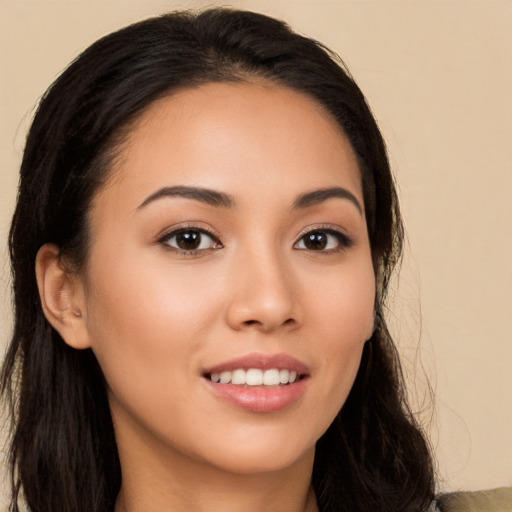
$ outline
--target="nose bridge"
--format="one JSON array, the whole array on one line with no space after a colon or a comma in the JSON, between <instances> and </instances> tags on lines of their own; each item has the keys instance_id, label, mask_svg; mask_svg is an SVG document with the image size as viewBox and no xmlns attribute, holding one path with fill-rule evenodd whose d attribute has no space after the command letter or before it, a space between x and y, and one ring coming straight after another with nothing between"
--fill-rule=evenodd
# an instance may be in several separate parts
<instances>
[{"instance_id":1,"label":"nose bridge","mask_svg":"<svg viewBox=\"0 0 512 512\"><path fill-rule=\"evenodd\" d=\"M228 313L228 319L233 328L239 329L251 327L264 331L269 331L277 328L282 325L296 325L299 321L299 309L297 299L294 292L294 285L290 263L276 246L266 243L247 246L240 250L235 258L232 271L232 280L231 295Z\"/></svg>"}]
</instances>

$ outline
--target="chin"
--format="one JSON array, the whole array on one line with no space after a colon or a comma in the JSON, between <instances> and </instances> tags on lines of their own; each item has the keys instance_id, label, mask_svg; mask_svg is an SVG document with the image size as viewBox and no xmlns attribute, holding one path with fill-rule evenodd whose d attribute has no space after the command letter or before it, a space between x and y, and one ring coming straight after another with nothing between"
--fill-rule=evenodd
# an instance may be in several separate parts
<instances>
[{"instance_id":1,"label":"chin","mask_svg":"<svg viewBox=\"0 0 512 512\"><path fill-rule=\"evenodd\" d=\"M203 452L203 456L211 465L230 473L243 474L253 474L277 472L290 468L306 460L312 462L315 452L316 436L311 436L311 432L296 432L292 436L287 428L285 432L272 432L270 428L263 431L257 432L245 432L246 436L230 435L223 439L216 438L214 444L210 443Z\"/></svg>"},{"instance_id":2,"label":"chin","mask_svg":"<svg viewBox=\"0 0 512 512\"><path fill-rule=\"evenodd\" d=\"M234 453L227 453L225 450L215 461L215 466L229 473L244 475L256 474L273 473L290 469L300 464L309 459L313 460L315 450L314 445L303 451L295 451L290 449L277 451L256 449L254 450L241 450Z\"/></svg>"}]
</instances>

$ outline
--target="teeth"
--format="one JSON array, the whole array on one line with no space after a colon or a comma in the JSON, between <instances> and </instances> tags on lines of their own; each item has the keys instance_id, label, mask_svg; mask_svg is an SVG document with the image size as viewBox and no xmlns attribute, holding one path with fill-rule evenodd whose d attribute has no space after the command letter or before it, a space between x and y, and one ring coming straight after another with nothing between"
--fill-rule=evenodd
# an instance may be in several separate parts
<instances>
[{"instance_id":1,"label":"teeth","mask_svg":"<svg viewBox=\"0 0 512 512\"><path fill-rule=\"evenodd\" d=\"M246 373L246 384L250 386L255 386L262 385L263 383L263 374L262 370L258 369L249 369Z\"/></svg>"},{"instance_id":2,"label":"teeth","mask_svg":"<svg viewBox=\"0 0 512 512\"><path fill-rule=\"evenodd\" d=\"M216 383L252 386L273 386L284 385L294 383L297 379L297 372L284 369L272 369L264 370L254 368L246 370L242 369L237 369L231 372L225 371L218 373L211 373L210 380Z\"/></svg>"},{"instance_id":3,"label":"teeth","mask_svg":"<svg viewBox=\"0 0 512 512\"><path fill-rule=\"evenodd\" d=\"M279 375L280 382L281 384L285 384L289 382L289 374L290 374L289 370L283 369L284 370L280 370Z\"/></svg>"},{"instance_id":4,"label":"teeth","mask_svg":"<svg viewBox=\"0 0 512 512\"><path fill-rule=\"evenodd\" d=\"M226 384L231 382L232 375L231 372L228 371L224 371L220 373L220 383L222 384Z\"/></svg>"},{"instance_id":5,"label":"teeth","mask_svg":"<svg viewBox=\"0 0 512 512\"><path fill-rule=\"evenodd\" d=\"M245 371L240 369L241 370L236 370L232 372L231 383L237 385L245 385L246 383L246 373Z\"/></svg>"},{"instance_id":6,"label":"teeth","mask_svg":"<svg viewBox=\"0 0 512 512\"><path fill-rule=\"evenodd\" d=\"M280 376L279 370L275 369L269 369L264 372L263 377L263 384L266 385L271 386L275 386L279 385L280 381L279 375Z\"/></svg>"}]
</instances>

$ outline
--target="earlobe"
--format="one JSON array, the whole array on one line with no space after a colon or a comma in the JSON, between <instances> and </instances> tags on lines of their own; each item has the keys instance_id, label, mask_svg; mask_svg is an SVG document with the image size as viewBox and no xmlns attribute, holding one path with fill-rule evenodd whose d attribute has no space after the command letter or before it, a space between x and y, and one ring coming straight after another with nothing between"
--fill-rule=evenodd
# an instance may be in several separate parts
<instances>
[{"instance_id":1,"label":"earlobe","mask_svg":"<svg viewBox=\"0 0 512 512\"><path fill-rule=\"evenodd\" d=\"M45 244L39 250L36 257L36 277L43 311L48 321L59 333L65 342L70 346L77 349L90 348L89 338L87 329L85 316L86 312L83 286L77 275L69 272L63 263L59 247L53 244Z\"/></svg>"}]
</instances>

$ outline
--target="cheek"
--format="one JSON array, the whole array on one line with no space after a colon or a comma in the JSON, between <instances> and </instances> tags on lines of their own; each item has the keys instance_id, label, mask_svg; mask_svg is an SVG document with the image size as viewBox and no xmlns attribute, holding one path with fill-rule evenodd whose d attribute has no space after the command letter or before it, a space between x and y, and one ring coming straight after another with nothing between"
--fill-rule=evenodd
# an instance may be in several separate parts
<instances>
[{"instance_id":1,"label":"cheek","mask_svg":"<svg viewBox=\"0 0 512 512\"><path fill-rule=\"evenodd\" d=\"M340 270L337 275L320 282L308 308L313 316L311 324L316 333L312 338L316 341L319 366L324 373L325 396L328 404L318 404L319 410L324 405L333 419L342 406L350 392L358 370L364 345L373 333L375 289L375 280L370 259L363 258Z\"/></svg>"},{"instance_id":2,"label":"cheek","mask_svg":"<svg viewBox=\"0 0 512 512\"><path fill-rule=\"evenodd\" d=\"M173 386L180 382L180 377L195 372L199 366L198 352L203 344L213 319L222 304L222 295L218 290L218 286L205 286L204 271L188 272L170 271L170 266L150 258L144 259L140 254L137 259L111 257L112 261L102 260L102 265L96 265L87 298L88 305L87 318L91 345L110 387L121 394L128 393L147 394L150 387L152 394L169 387L169 377L174 375Z\"/></svg>"},{"instance_id":3,"label":"cheek","mask_svg":"<svg viewBox=\"0 0 512 512\"><path fill-rule=\"evenodd\" d=\"M346 348L363 344L371 335L373 330L375 295L375 278L372 265L369 257L355 258L348 264L335 269L321 278L317 277L315 287L308 305L308 310L312 312L311 322L326 333L326 339L331 340L335 351L340 351Z\"/></svg>"}]
</instances>

